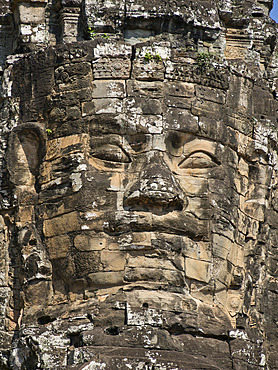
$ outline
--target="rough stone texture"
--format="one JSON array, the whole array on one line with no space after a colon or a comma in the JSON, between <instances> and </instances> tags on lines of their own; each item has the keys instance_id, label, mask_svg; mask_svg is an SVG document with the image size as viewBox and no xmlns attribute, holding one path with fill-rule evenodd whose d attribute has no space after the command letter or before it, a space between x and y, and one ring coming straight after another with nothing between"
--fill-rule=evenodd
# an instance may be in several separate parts
<instances>
[{"instance_id":1,"label":"rough stone texture","mask_svg":"<svg viewBox=\"0 0 278 370\"><path fill-rule=\"evenodd\" d=\"M269 17L273 1L200 1L83 0L0 2L0 65L2 69L0 125L0 369L278 369L278 283L277 278L278 206L277 123L278 69L277 26Z\"/></svg>"}]
</instances>

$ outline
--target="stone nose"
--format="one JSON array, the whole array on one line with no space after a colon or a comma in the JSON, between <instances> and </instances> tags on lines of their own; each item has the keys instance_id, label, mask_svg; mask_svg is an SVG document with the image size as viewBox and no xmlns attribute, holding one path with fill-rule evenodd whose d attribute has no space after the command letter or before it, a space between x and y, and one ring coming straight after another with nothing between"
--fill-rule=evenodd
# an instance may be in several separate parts
<instances>
[{"instance_id":1,"label":"stone nose","mask_svg":"<svg viewBox=\"0 0 278 370\"><path fill-rule=\"evenodd\" d=\"M138 177L134 183L126 190L124 198L124 208L128 210L147 211L158 213L170 212L176 210L182 210L186 205L186 198L183 193L181 188L175 179L171 171L165 162L160 153L154 153L153 155L149 156L144 164L142 169L139 173Z\"/></svg>"}]
</instances>

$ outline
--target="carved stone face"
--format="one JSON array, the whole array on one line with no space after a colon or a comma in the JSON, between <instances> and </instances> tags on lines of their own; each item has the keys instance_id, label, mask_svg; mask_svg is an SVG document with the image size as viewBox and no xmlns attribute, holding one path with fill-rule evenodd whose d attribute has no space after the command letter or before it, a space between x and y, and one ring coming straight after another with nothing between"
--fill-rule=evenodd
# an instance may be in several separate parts
<instances>
[{"instance_id":1,"label":"carved stone face","mask_svg":"<svg viewBox=\"0 0 278 370\"><path fill-rule=\"evenodd\" d=\"M197 66L193 67L190 82L179 81L175 74L188 67L188 62L182 64L172 63L169 73L162 60L145 61L145 48L137 53L131 76L130 45L114 48L96 47L93 68L87 58L84 62L81 51L74 61L56 66L49 78L53 91L47 95L46 126L48 130L46 153L39 166L35 158L38 154L39 123L35 131L30 125L19 131L18 136L26 156L26 165L30 170L29 191L36 193L37 201L33 201L34 210L24 218L26 224L33 219L52 266L52 279L54 290L53 302L62 302L69 293L85 295L100 289L139 286L154 290L166 290L188 294L204 302L225 305L232 316L240 310L247 281L245 263L246 253L258 236L259 224L263 219L271 168L269 161L271 156L268 138L269 132L251 118L254 93L244 78L230 76L229 84L226 69L219 66L213 78L205 72L201 81ZM21 181L13 180L18 198L23 194ZM116 55L108 59L109 50ZM165 70L169 77L162 81ZM200 81L210 86L200 86ZM36 140L32 145L32 134ZM241 96L236 95L239 88ZM35 148L32 156L30 149ZM19 200L24 208L24 201Z\"/></svg>"},{"instance_id":2,"label":"carved stone face","mask_svg":"<svg viewBox=\"0 0 278 370\"><path fill-rule=\"evenodd\" d=\"M211 302L213 298L222 303L228 299L233 301L231 311L239 309L244 283L244 249L246 245L243 237L252 239L256 235L264 201L265 183L268 179L265 167L259 164L254 152L254 141L244 135L238 135L221 120L209 122L192 114L189 110L177 108L175 104L200 104L196 97L196 84L183 82L169 82L165 85L160 82L103 80L94 82L93 93L95 97L91 102L94 113L87 124L89 129L84 133L78 124L70 133L72 123L65 123L57 129L57 138L51 136L55 134L55 127L48 137L46 156L41 165L38 179L39 189L38 213L42 223L45 242L53 268L53 279L56 293L76 292L137 284L154 289L165 289L180 292L189 292L195 297ZM225 99L227 92L210 88L202 88L202 94L218 95L219 102ZM210 103L214 109L221 108L220 103ZM232 290L231 298L227 297L230 286ZM200 105L199 113L202 118L203 111ZM133 91L140 91L135 98ZM251 211L252 219L247 216Z\"/></svg>"},{"instance_id":3,"label":"carved stone face","mask_svg":"<svg viewBox=\"0 0 278 370\"><path fill-rule=\"evenodd\" d=\"M21 34L14 44L24 51L26 39L33 43L41 31L49 47L26 45L37 52L9 57L3 74L1 110L0 240L1 321L7 332L4 337L0 330L0 364L28 367L127 368L166 368L213 368L264 367L276 363L275 338L275 310L277 286L278 195L277 124L277 28L267 17L273 1L186 0L74 1L46 4L46 28L27 24L20 18L16 27ZM13 5L23 14L32 4L23 5L20 1ZM271 350L275 354L269 363L267 357ZM14 344L9 348L6 339Z\"/></svg>"}]
</instances>

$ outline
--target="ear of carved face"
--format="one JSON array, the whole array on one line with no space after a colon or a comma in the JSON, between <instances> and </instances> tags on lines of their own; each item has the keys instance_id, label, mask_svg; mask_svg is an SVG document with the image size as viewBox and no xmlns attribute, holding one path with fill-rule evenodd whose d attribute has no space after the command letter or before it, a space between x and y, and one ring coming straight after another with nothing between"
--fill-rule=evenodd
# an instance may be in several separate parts
<instances>
[{"instance_id":1,"label":"ear of carved face","mask_svg":"<svg viewBox=\"0 0 278 370\"><path fill-rule=\"evenodd\" d=\"M27 130L23 130L20 135L19 138L21 146L23 150L28 163L28 166L30 171L33 175L37 175L38 171L39 163L39 150L40 142L39 138L35 132Z\"/></svg>"},{"instance_id":2,"label":"ear of carved face","mask_svg":"<svg viewBox=\"0 0 278 370\"><path fill-rule=\"evenodd\" d=\"M9 179L13 186L13 194L17 208L13 233L13 238L17 240L20 252L20 256L19 271L16 282L20 287L22 296L24 301L24 307L32 307L35 305L47 305L51 295L51 281L52 267L45 249L39 230L39 226L36 222L36 207L38 195L36 191L39 191L36 186L37 178L41 161L45 153L45 137L44 130L38 124L32 123L18 125L10 135L7 156L7 166L9 174ZM21 310L23 307L23 303L16 309Z\"/></svg>"},{"instance_id":3,"label":"ear of carved face","mask_svg":"<svg viewBox=\"0 0 278 370\"><path fill-rule=\"evenodd\" d=\"M17 127L10 135L7 159L7 165L10 177L9 178L10 181L15 187L20 186L34 187L38 173L40 163L45 151L45 136L41 127L37 124L32 123L30 124L23 124Z\"/></svg>"}]
</instances>

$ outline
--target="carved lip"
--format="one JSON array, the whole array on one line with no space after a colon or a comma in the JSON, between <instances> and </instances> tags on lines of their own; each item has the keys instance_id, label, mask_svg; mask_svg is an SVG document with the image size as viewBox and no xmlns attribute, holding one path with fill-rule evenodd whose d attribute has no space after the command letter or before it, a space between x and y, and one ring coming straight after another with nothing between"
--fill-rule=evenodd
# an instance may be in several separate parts
<instances>
[{"instance_id":1,"label":"carved lip","mask_svg":"<svg viewBox=\"0 0 278 370\"><path fill-rule=\"evenodd\" d=\"M175 211L160 215L155 214L148 212L134 212L124 211L108 214L107 212L106 222L104 222L104 230L107 234L114 235L119 235L131 232L157 232L189 237L194 240L208 239L208 219L201 220L192 214L183 212Z\"/></svg>"}]
</instances>

